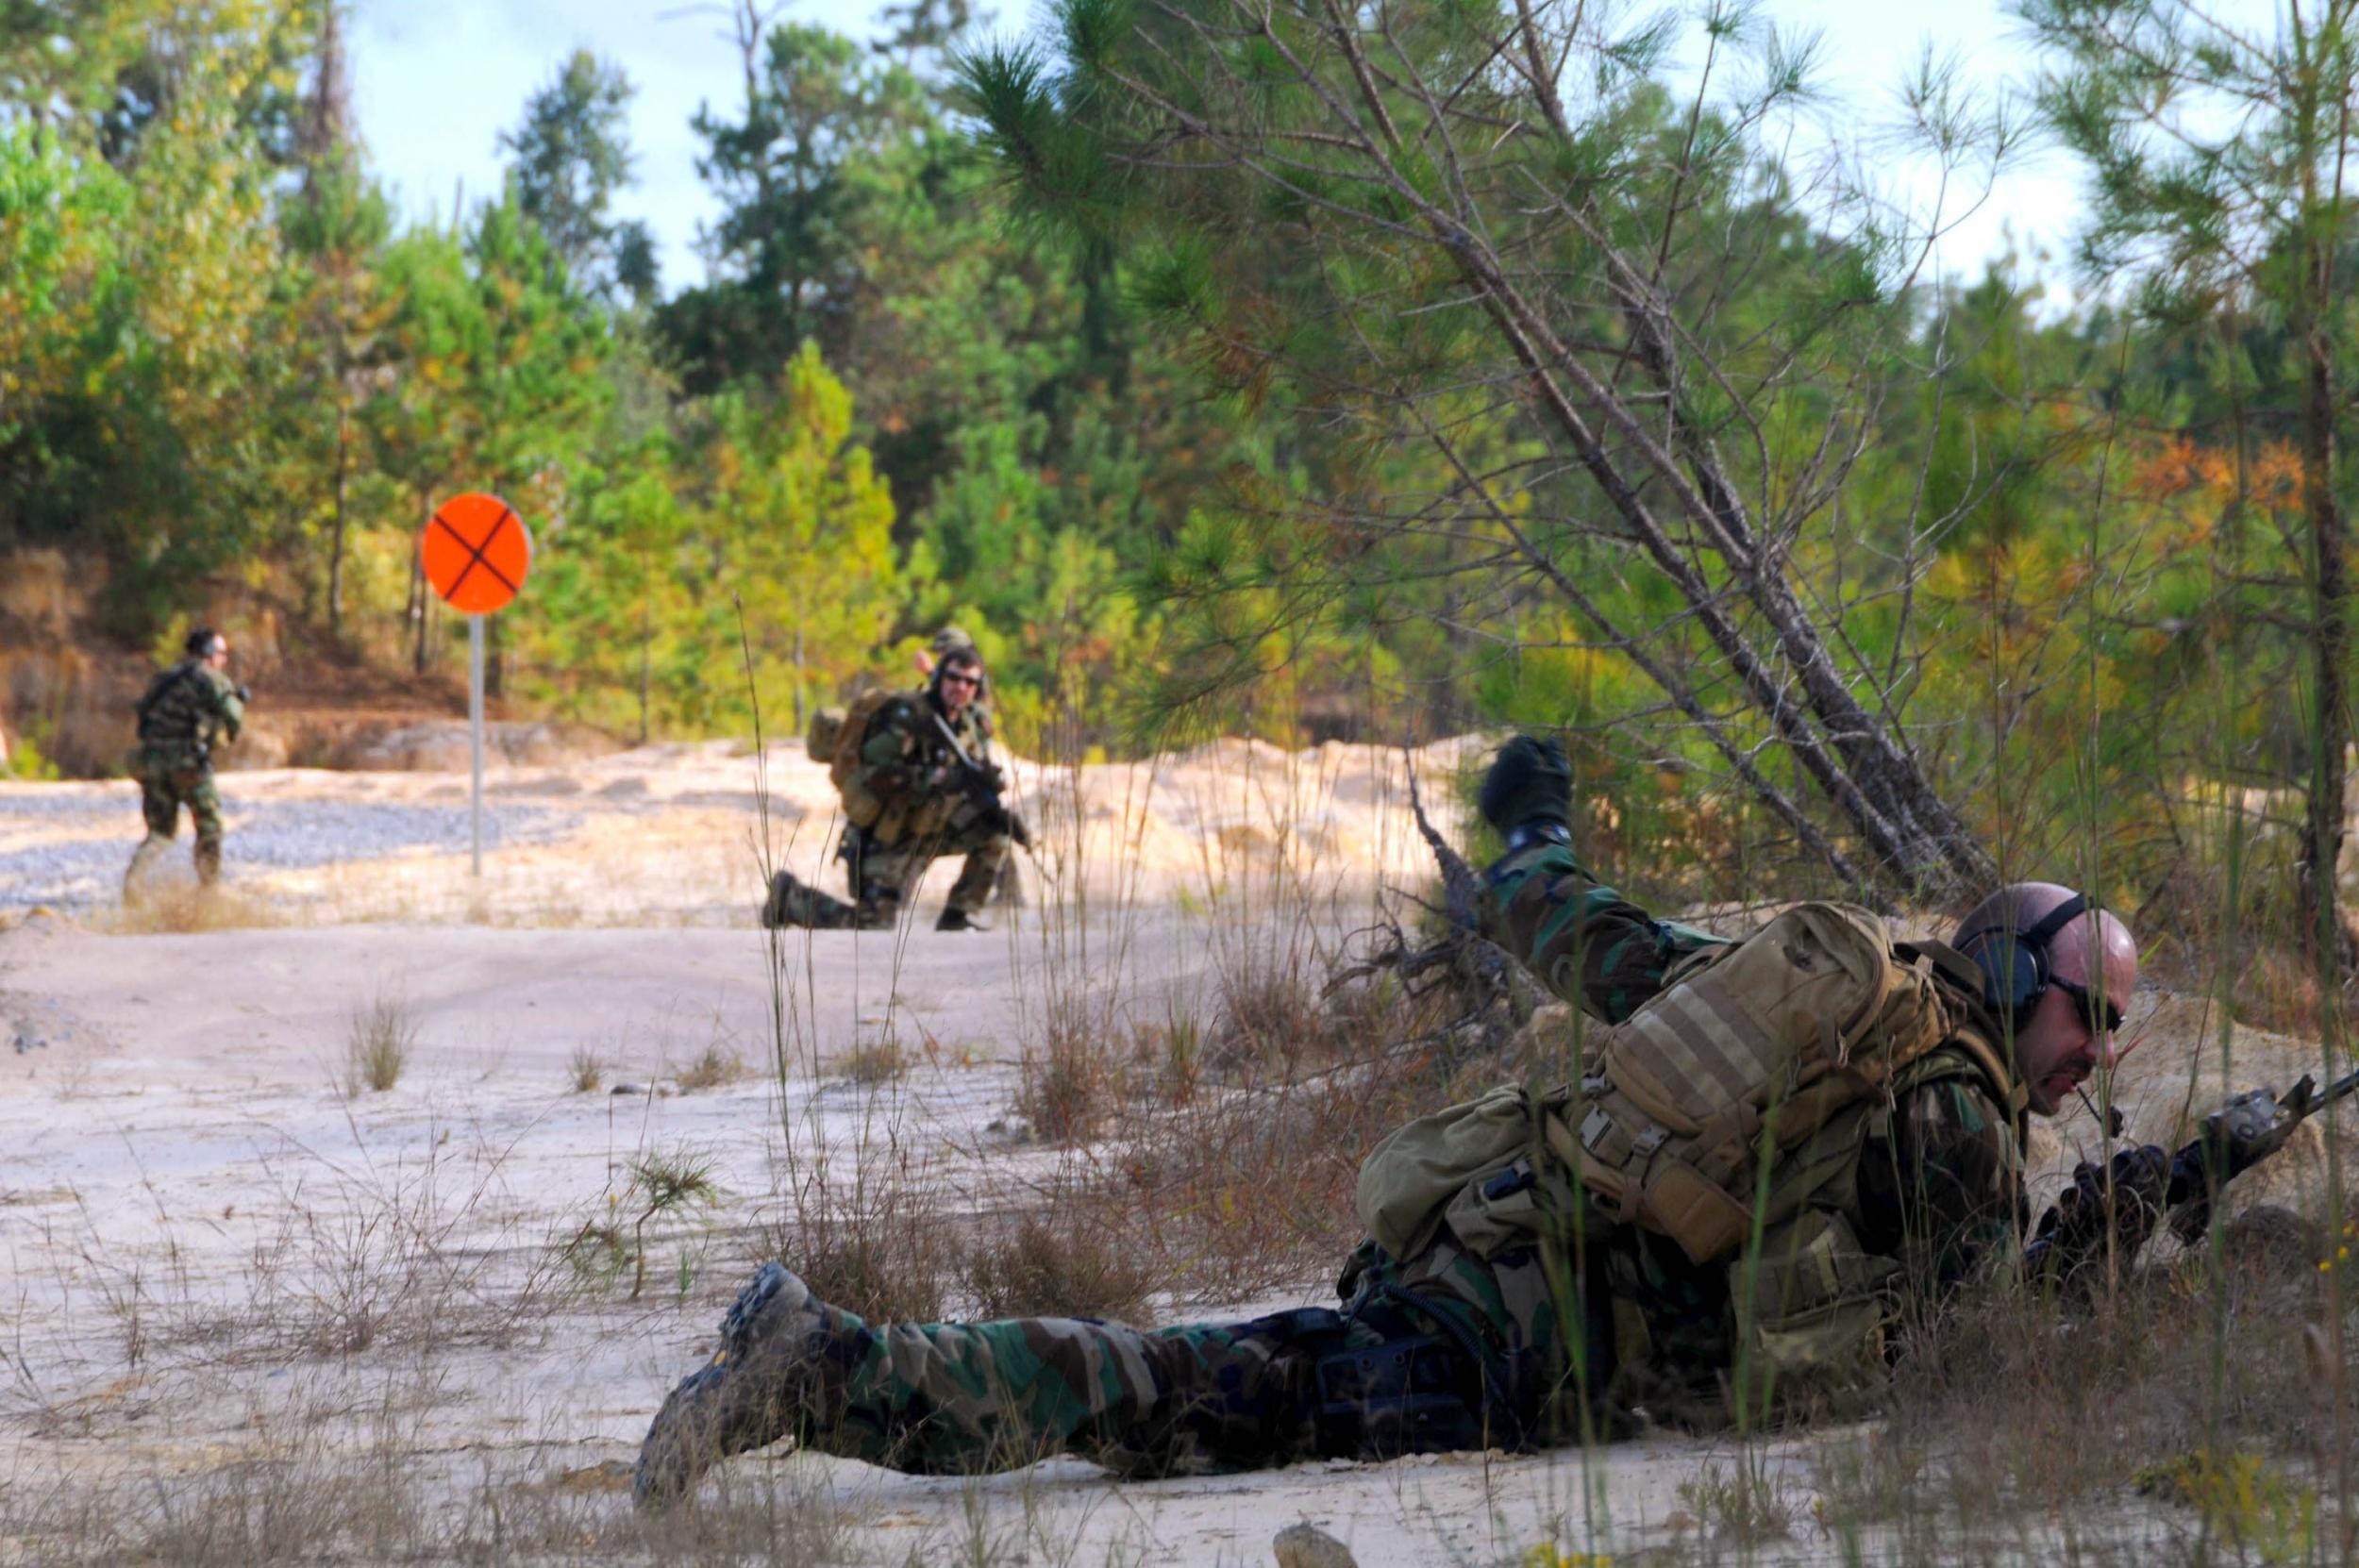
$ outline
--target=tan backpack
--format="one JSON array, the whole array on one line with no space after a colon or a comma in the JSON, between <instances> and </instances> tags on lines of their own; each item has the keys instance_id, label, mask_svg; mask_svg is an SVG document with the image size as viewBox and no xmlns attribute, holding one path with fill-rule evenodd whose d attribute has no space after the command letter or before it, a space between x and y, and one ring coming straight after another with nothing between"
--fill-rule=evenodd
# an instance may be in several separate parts
<instances>
[{"instance_id":1,"label":"tan backpack","mask_svg":"<svg viewBox=\"0 0 2359 1568\"><path fill-rule=\"evenodd\" d=\"M813 709L808 722L805 735L807 754L812 760L831 762L837 744L841 738L847 717L847 709L841 706L822 706Z\"/></svg>"},{"instance_id":2,"label":"tan backpack","mask_svg":"<svg viewBox=\"0 0 2359 1568\"><path fill-rule=\"evenodd\" d=\"M1513 1088L1409 1125L1379 1145L1361 1172L1357 1208L1371 1235L1397 1257L1423 1247L1455 1199L1488 1209L1480 1182L1525 1159L1546 1178L1525 1186L1524 1204L1580 1187L1613 1218L1670 1237L1699 1265L1731 1258L1759 1223L1774 1226L1799 1209L1815 1182L1779 1178L1779 1161L1842 1111L1886 1092L1896 1074L1948 1042L1960 1046L1997 1085L2011 1081L1996 1055L1973 1031L1956 1026L1934 980L1932 950L1895 947L1880 916L1849 905L1809 902L1787 910L1746 942L1697 955L1628 1020L1594 1034L1581 1080L1536 1100Z\"/></svg>"},{"instance_id":3,"label":"tan backpack","mask_svg":"<svg viewBox=\"0 0 2359 1568\"><path fill-rule=\"evenodd\" d=\"M885 802L867 789L862 779L862 753L879 713L904 692L882 687L862 693L840 716L828 752L830 780L839 792L846 818L863 829L874 826L885 812Z\"/></svg>"}]
</instances>

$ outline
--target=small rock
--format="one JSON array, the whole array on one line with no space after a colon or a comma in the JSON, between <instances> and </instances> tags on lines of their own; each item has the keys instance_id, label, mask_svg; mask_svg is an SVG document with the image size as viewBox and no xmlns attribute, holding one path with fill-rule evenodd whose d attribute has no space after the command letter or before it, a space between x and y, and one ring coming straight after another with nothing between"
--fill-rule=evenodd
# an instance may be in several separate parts
<instances>
[{"instance_id":1,"label":"small rock","mask_svg":"<svg viewBox=\"0 0 2359 1568\"><path fill-rule=\"evenodd\" d=\"M1274 1537L1273 1548L1278 1568L1358 1568L1355 1558L1343 1543L1307 1521L1284 1528Z\"/></svg>"},{"instance_id":2,"label":"small rock","mask_svg":"<svg viewBox=\"0 0 2359 1568\"><path fill-rule=\"evenodd\" d=\"M629 1082L617 1082L610 1092L611 1096L637 1095L645 1095L648 1092L647 1086Z\"/></svg>"}]
</instances>

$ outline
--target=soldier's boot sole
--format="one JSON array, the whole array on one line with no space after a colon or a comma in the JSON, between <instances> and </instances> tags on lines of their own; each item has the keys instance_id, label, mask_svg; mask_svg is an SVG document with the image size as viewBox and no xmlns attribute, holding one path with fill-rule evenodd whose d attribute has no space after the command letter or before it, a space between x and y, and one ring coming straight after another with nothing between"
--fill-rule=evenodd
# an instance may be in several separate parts
<instances>
[{"instance_id":1,"label":"soldier's boot sole","mask_svg":"<svg viewBox=\"0 0 2359 1568\"><path fill-rule=\"evenodd\" d=\"M680 1382L658 1412L642 1445L633 1475L633 1500L642 1509L665 1509L692 1490L707 1470L723 1459L769 1444L793 1432L814 1354L830 1332L829 1317L799 1277L774 1260L764 1264L742 1291L722 1323L721 1344L711 1359Z\"/></svg>"}]
</instances>

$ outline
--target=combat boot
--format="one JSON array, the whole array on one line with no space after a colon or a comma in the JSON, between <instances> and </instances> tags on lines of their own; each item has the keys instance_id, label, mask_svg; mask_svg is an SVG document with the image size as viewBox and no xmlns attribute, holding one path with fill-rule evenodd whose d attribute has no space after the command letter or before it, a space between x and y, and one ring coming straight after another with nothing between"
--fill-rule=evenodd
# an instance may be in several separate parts
<instances>
[{"instance_id":1,"label":"combat boot","mask_svg":"<svg viewBox=\"0 0 2359 1568\"><path fill-rule=\"evenodd\" d=\"M664 1509L690 1491L706 1470L723 1458L761 1447L791 1434L808 1405L812 1378L830 1345L859 1320L816 1300L803 1280L776 1260L764 1263L730 1308L721 1326L721 1343L711 1360L682 1381L665 1400L644 1441L633 1476L633 1501L643 1509Z\"/></svg>"},{"instance_id":2,"label":"combat boot","mask_svg":"<svg viewBox=\"0 0 2359 1568\"><path fill-rule=\"evenodd\" d=\"M854 909L853 927L863 930L887 929L896 925L899 911L898 896L875 884L861 889Z\"/></svg>"},{"instance_id":3,"label":"combat boot","mask_svg":"<svg viewBox=\"0 0 2359 1568\"><path fill-rule=\"evenodd\" d=\"M966 931L988 931L991 927L968 911L953 907L945 907L935 923L934 930L946 932Z\"/></svg>"}]
</instances>

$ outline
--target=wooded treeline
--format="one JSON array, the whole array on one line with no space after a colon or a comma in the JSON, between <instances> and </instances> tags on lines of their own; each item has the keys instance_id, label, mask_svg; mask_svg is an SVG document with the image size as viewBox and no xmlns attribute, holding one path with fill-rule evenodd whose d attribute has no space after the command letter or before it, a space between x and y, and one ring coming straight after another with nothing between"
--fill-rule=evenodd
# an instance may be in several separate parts
<instances>
[{"instance_id":1,"label":"wooded treeline","mask_svg":"<svg viewBox=\"0 0 2359 1568\"><path fill-rule=\"evenodd\" d=\"M452 635L416 579L410 544L432 502L462 487L497 490L533 521L540 552L530 592L497 626L510 704L652 737L744 730L736 599L774 727L957 619L984 643L1009 730L1027 749L1149 748L1194 716L1283 738L1435 736L1486 722L1558 727L1576 746L1598 853L1647 876L1692 867L1944 894L2005 874L2083 878L2162 909L2228 899L2316 936L2334 925L2349 710L2344 358L2351 350L2351 0L2242 36L2165 0L2026 0L2047 75L2017 110L1975 101L1935 62L1893 92L1912 156L1947 171L1943 211L1874 198L1886 172L1791 133L1797 118L1861 112L1814 97L1814 47L1720 0L1680 19L1569 2L1065 0L1032 43L991 42L957 6L912 0L874 45L736 6L740 66L694 122L722 209L700 278L659 277L648 236L611 211L631 173L623 70L584 54L559 60L502 143L510 179L438 224L396 223L351 125L342 17L318 0L36 0L0 12L0 542L62 548L102 569L109 627L144 644L225 580L268 607L290 652L420 666L448 659ZM1932 266L1941 226L2036 129L2092 175L2071 301L2006 262L1962 280Z\"/></svg>"}]
</instances>

